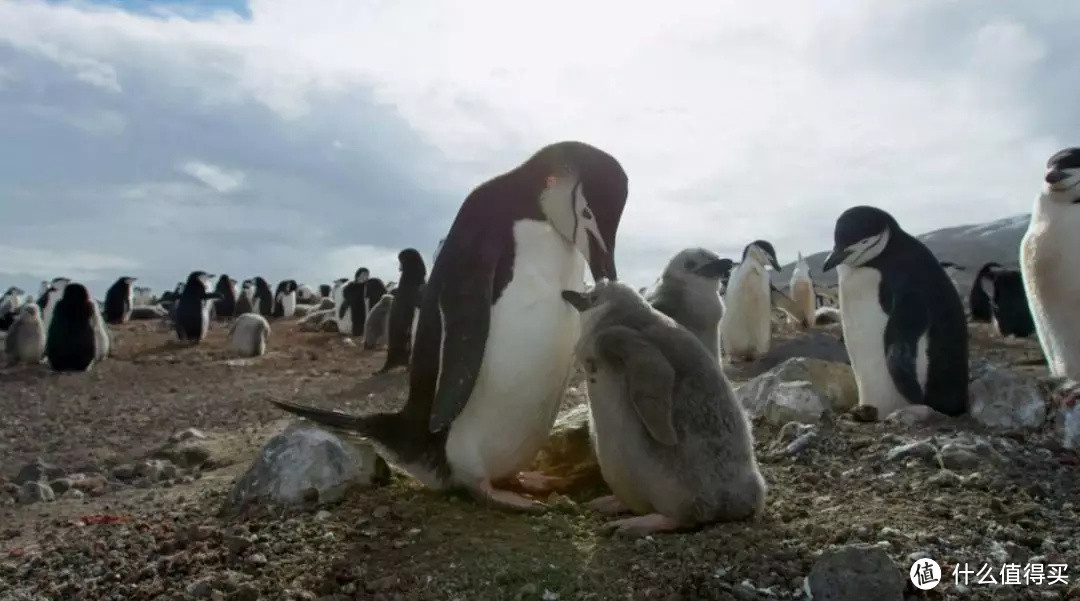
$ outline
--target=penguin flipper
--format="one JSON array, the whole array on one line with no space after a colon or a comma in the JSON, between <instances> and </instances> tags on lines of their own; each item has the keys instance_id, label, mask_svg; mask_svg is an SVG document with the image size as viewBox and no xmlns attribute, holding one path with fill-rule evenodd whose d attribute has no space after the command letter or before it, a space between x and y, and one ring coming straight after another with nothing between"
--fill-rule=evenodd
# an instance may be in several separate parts
<instances>
[{"instance_id":1,"label":"penguin flipper","mask_svg":"<svg viewBox=\"0 0 1080 601\"><path fill-rule=\"evenodd\" d=\"M890 375L898 391L911 403L924 404L924 392L918 380L917 367L918 340L927 331L929 324L929 310L922 296L916 292L917 288L904 285L893 297L884 335L886 363Z\"/></svg>"},{"instance_id":2,"label":"penguin flipper","mask_svg":"<svg viewBox=\"0 0 1080 601\"><path fill-rule=\"evenodd\" d=\"M472 266L455 277L455 285L443 287L439 292L436 301L442 324L441 355L441 364L438 369L435 392L429 416L429 432L436 433L447 427L461 412L472 393L483 359L489 331L493 295L494 261L490 261L488 269Z\"/></svg>"},{"instance_id":3,"label":"penguin flipper","mask_svg":"<svg viewBox=\"0 0 1080 601\"><path fill-rule=\"evenodd\" d=\"M675 382L675 370L661 350L638 332L625 326L612 326L598 333L595 342L598 354L606 362L624 366L624 376L627 381L630 400L637 415L653 439L662 444L669 446L675 445L678 441L673 422L673 405L672 392Z\"/></svg>"}]
</instances>

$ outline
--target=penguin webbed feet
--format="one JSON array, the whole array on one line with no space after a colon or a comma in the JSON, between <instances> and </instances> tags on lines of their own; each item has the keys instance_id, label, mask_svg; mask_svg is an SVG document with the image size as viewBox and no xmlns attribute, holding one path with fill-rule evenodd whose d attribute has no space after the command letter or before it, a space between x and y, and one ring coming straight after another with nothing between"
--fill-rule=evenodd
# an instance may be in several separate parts
<instances>
[{"instance_id":1,"label":"penguin webbed feet","mask_svg":"<svg viewBox=\"0 0 1080 601\"><path fill-rule=\"evenodd\" d=\"M631 510L614 495L606 495L594 499L586 503L585 507L590 510L606 515L611 516L627 513Z\"/></svg>"},{"instance_id":2,"label":"penguin webbed feet","mask_svg":"<svg viewBox=\"0 0 1080 601\"><path fill-rule=\"evenodd\" d=\"M602 529L605 533L637 537L642 537L657 533L674 531L682 529L684 525L678 521L662 514L654 513L645 515L631 517L612 521L605 524Z\"/></svg>"},{"instance_id":3,"label":"penguin webbed feet","mask_svg":"<svg viewBox=\"0 0 1080 601\"><path fill-rule=\"evenodd\" d=\"M540 512L548 508L546 504L530 499L512 491L494 487L490 480L483 479L468 490L477 501L492 506L522 512Z\"/></svg>"}]
</instances>

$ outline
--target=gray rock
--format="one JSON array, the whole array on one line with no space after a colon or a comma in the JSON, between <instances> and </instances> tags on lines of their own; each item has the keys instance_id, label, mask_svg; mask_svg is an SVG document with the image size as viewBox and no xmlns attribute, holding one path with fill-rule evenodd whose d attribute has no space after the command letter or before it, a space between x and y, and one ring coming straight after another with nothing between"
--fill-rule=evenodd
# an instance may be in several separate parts
<instances>
[{"instance_id":1,"label":"gray rock","mask_svg":"<svg viewBox=\"0 0 1080 601\"><path fill-rule=\"evenodd\" d=\"M884 421L887 423L909 425L907 426L920 425L926 426L947 423L952 418L925 405L909 405L909 406L898 409L887 415Z\"/></svg>"},{"instance_id":2,"label":"gray rock","mask_svg":"<svg viewBox=\"0 0 1080 601\"><path fill-rule=\"evenodd\" d=\"M334 314L333 307L326 309L321 309L316 311L310 312L300 320L298 326L299 330L312 332L317 331L321 331L324 324L329 323L333 325L336 331L336 323L333 318Z\"/></svg>"},{"instance_id":3,"label":"gray rock","mask_svg":"<svg viewBox=\"0 0 1080 601\"><path fill-rule=\"evenodd\" d=\"M907 578L884 551L876 545L846 545L825 551L815 562L807 578L807 587L814 601L903 601Z\"/></svg>"},{"instance_id":4,"label":"gray rock","mask_svg":"<svg viewBox=\"0 0 1080 601\"><path fill-rule=\"evenodd\" d=\"M942 467L954 470L963 469L971 469L979 467L985 464L998 465L1006 463L1007 459L987 442L983 440L978 440L973 443L951 442L942 445L939 454Z\"/></svg>"},{"instance_id":5,"label":"gray rock","mask_svg":"<svg viewBox=\"0 0 1080 601\"><path fill-rule=\"evenodd\" d=\"M341 500L349 488L369 486L388 475L388 467L371 447L346 443L336 436L303 420L291 423L283 432L268 441L246 473L236 481L226 500L226 507L236 512L253 504L294 505L312 501L327 503Z\"/></svg>"},{"instance_id":6,"label":"gray rock","mask_svg":"<svg viewBox=\"0 0 1080 601\"><path fill-rule=\"evenodd\" d=\"M189 585L186 589L187 594L195 598L206 598L210 596L213 589L209 580L201 580Z\"/></svg>"},{"instance_id":7,"label":"gray rock","mask_svg":"<svg viewBox=\"0 0 1080 601\"><path fill-rule=\"evenodd\" d=\"M58 478L64 475L64 470L50 464L39 458L22 467L13 480L15 484L20 486L26 482L33 481L41 481Z\"/></svg>"},{"instance_id":8,"label":"gray rock","mask_svg":"<svg viewBox=\"0 0 1080 601\"><path fill-rule=\"evenodd\" d=\"M113 468L110 475L115 479L124 482L130 482L136 478L136 469L134 465L128 464L122 464Z\"/></svg>"},{"instance_id":9,"label":"gray rock","mask_svg":"<svg viewBox=\"0 0 1080 601\"><path fill-rule=\"evenodd\" d=\"M540 471L551 476L566 478L567 488L585 488L604 484L596 456L591 443L589 431L589 410L583 386L567 389L567 403L572 405L558 415L547 440L528 469Z\"/></svg>"},{"instance_id":10,"label":"gray rock","mask_svg":"<svg viewBox=\"0 0 1080 601\"><path fill-rule=\"evenodd\" d=\"M147 460L135 465L135 471L136 475L151 482L157 482L163 479L175 477L176 473L176 467L170 462L166 460Z\"/></svg>"},{"instance_id":11,"label":"gray rock","mask_svg":"<svg viewBox=\"0 0 1080 601\"><path fill-rule=\"evenodd\" d=\"M71 489L71 481L66 478L58 478L50 482L49 485L56 495L62 495L66 492Z\"/></svg>"},{"instance_id":12,"label":"gray rock","mask_svg":"<svg viewBox=\"0 0 1080 601\"><path fill-rule=\"evenodd\" d=\"M1062 420L1062 430L1063 434L1062 441L1063 446L1068 449L1075 449L1080 448L1080 403L1076 403L1070 406L1063 407L1061 412Z\"/></svg>"},{"instance_id":13,"label":"gray rock","mask_svg":"<svg viewBox=\"0 0 1080 601\"><path fill-rule=\"evenodd\" d=\"M324 298L319 301L318 308L321 311L331 310L335 308L335 304L332 298Z\"/></svg>"},{"instance_id":14,"label":"gray rock","mask_svg":"<svg viewBox=\"0 0 1080 601\"><path fill-rule=\"evenodd\" d=\"M973 419L991 429L999 431L1020 431L1040 428L1046 419L1048 411L1047 402L1038 387L1038 383L1034 378L1006 370L985 362L979 362L971 368L972 381L970 385L971 403L968 410Z\"/></svg>"},{"instance_id":15,"label":"gray rock","mask_svg":"<svg viewBox=\"0 0 1080 601\"><path fill-rule=\"evenodd\" d=\"M218 446L214 439L198 429L190 428L181 431L171 436L167 443L153 453L154 458L167 460L177 467L184 469L220 467L226 463L222 453L218 452ZM164 464L160 464L162 471L161 477L165 477L163 471L167 469Z\"/></svg>"},{"instance_id":16,"label":"gray rock","mask_svg":"<svg viewBox=\"0 0 1080 601\"><path fill-rule=\"evenodd\" d=\"M938 453L936 448L927 440L921 440L912 442L894 447L886 452L884 458L885 462L903 461L909 458L916 458L931 461L936 459Z\"/></svg>"},{"instance_id":17,"label":"gray rock","mask_svg":"<svg viewBox=\"0 0 1080 601\"><path fill-rule=\"evenodd\" d=\"M811 423L818 420L825 409L837 413L847 411L857 403L858 395L853 373L849 365L807 358L795 358L787 361L737 388L735 392L742 405L752 416L765 415L766 419L778 425L794 420L812 419ZM782 383L802 382L796 386L781 387ZM770 412L770 407L775 405L776 409ZM822 410L818 411L816 406L820 406Z\"/></svg>"},{"instance_id":18,"label":"gray rock","mask_svg":"<svg viewBox=\"0 0 1080 601\"><path fill-rule=\"evenodd\" d=\"M55 495L53 490L45 483L34 481L29 481L24 483L20 489L18 500L21 503L28 504L38 502L50 502L55 500Z\"/></svg>"},{"instance_id":19,"label":"gray rock","mask_svg":"<svg viewBox=\"0 0 1080 601\"><path fill-rule=\"evenodd\" d=\"M770 370L788 360L796 358L812 359L843 364L850 364L845 344L835 335L830 333L818 331L812 331L796 338L785 340L772 346L768 352L756 361L752 365L744 374L749 377L754 377Z\"/></svg>"}]
</instances>

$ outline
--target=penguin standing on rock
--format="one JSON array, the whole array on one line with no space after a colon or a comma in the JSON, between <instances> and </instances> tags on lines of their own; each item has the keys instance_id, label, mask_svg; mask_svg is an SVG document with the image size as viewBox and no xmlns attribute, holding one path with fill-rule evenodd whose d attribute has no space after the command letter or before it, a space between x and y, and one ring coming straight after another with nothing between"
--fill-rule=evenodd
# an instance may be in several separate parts
<instances>
[{"instance_id":1,"label":"penguin standing on rock","mask_svg":"<svg viewBox=\"0 0 1080 601\"><path fill-rule=\"evenodd\" d=\"M217 298L217 293L209 293L209 281L214 276L201 271L194 271L189 276L182 292L176 303L174 310L175 327L179 340L197 343L201 342L209 328L211 301Z\"/></svg>"},{"instance_id":2,"label":"penguin standing on rock","mask_svg":"<svg viewBox=\"0 0 1080 601\"><path fill-rule=\"evenodd\" d=\"M724 293L725 313L720 325L721 346L724 354L731 360L755 360L767 352L771 344L772 288L768 265L779 271L779 264L772 244L764 240L757 240L744 247L742 260L733 272Z\"/></svg>"},{"instance_id":3,"label":"penguin standing on rock","mask_svg":"<svg viewBox=\"0 0 1080 601\"><path fill-rule=\"evenodd\" d=\"M272 315L274 300L274 296L266 280L260 277L256 277L253 282L254 284L254 289L252 301L254 312L267 317L271 317Z\"/></svg>"},{"instance_id":4,"label":"penguin standing on rock","mask_svg":"<svg viewBox=\"0 0 1080 601\"><path fill-rule=\"evenodd\" d=\"M1028 228L1021 242L1020 264L1029 305L1034 321L1038 338L1052 376L1080 379L1080 322L1077 318L1077 300L1080 296L1080 191L1080 148L1070 147L1055 153L1047 162L1041 192L1035 202Z\"/></svg>"},{"instance_id":5,"label":"penguin standing on rock","mask_svg":"<svg viewBox=\"0 0 1080 601\"><path fill-rule=\"evenodd\" d=\"M1003 266L995 262L988 262L982 266L976 274L969 297L969 305L972 321L989 323L993 317L990 297L987 295L984 283L992 278L994 270L1001 268Z\"/></svg>"},{"instance_id":6,"label":"penguin standing on rock","mask_svg":"<svg viewBox=\"0 0 1080 601\"><path fill-rule=\"evenodd\" d=\"M230 318L240 313L236 313L236 299L235 282L226 274L222 274L218 279L215 289L218 298L214 302L215 313L220 318Z\"/></svg>"},{"instance_id":7,"label":"penguin standing on rock","mask_svg":"<svg viewBox=\"0 0 1080 601\"><path fill-rule=\"evenodd\" d=\"M589 265L594 279L617 277L614 260L615 238L627 195L627 175L613 156L581 142L562 142L544 148L516 168L481 185L465 198L426 283L410 366L408 399L402 411L358 417L307 407L275 402L278 407L337 429L373 440L382 453L432 488L464 487L476 498L508 508L533 511L543 506L509 489L513 485L534 492L551 491L552 478L522 472L548 438L573 367L574 349L580 330L580 315L561 296L563 290L584 290L584 268Z\"/></svg>"},{"instance_id":8,"label":"penguin standing on rock","mask_svg":"<svg viewBox=\"0 0 1080 601\"><path fill-rule=\"evenodd\" d=\"M730 259L722 258L705 248L689 248L679 252L669 261L657 285L647 298L653 308L670 317L694 334L714 358L719 358L718 341L718 325L724 313L724 307L719 292L720 278L731 270L733 263Z\"/></svg>"},{"instance_id":9,"label":"penguin standing on rock","mask_svg":"<svg viewBox=\"0 0 1080 601\"><path fill-rule=\"evenodd\" d=\"M46 355L52 369L58 372L79 371L87 371L97 357L95 331L93 323L95 313L97 309L86 288L78 283L70 282L65 284L61 296L54 304L52 317L47 332Z\"/></svg>"},{"instance_id":10,"label":"penguin standing on rock","mask_svg":"<svg viewBox=\"0 0 1080 601\"><path fill-rule=\"evenodd\" d=\"M128 276L122 276L107 290L104 301L104 315L106 323L115 324L126 323L130 318L133 302L133 290L132 285L136 278Z\"/></svg>"},{"instance_id":11,"label":"penguin standing on rock","mask_svg":"<svg viewBox=\"0 0 1080 601\"><path fill-rule=\"evenodd\" d=\"M834 268L838 271L842 330L858 389L859 405L853 413L859 421L873 421L912 405L923 405L949 416L959 416L968 410L968 334L962 303L943 267L924 244L903 230L890 214L872 206L857 206L844 211L836 221L833 249L821 268L826 272Z\"/></svg>"},{"instance_id":12,"label":"penguin standing on rock","mask_svg":"<svg viewBox=\"0 0 1080 601\"><path fill-rule=\"evenodd\" d=\"M396 367L403 366L407 367L410 359L412 334L414 316L420 305L422 288L426 277L426 267L422 257L418 251L412 248L401 250L398 257L401 276L393 297L394 301L390 311L386 360L379 373L386 372Z\"/></svg>"}]
</instances>

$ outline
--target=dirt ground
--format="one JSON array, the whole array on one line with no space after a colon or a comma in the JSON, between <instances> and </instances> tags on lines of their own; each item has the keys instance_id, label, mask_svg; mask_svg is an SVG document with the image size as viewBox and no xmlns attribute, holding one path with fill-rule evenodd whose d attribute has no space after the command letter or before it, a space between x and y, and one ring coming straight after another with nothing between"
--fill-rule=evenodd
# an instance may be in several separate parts
<instances>
[{"instance_id":1,"label":"dirt ground","mask_svg":"<svg viewBox=\"0 0 1080 601\"><path fill-rule=\"evenodd\" d=\"M276 321L266 357L236 361L224 353L224 326L216 324L201 347L180 347L156 321L114 326L116 355L83 375L55 375L41 365L0 370L0 486L38 456L66 473L100 473L143 458L176 432L196 427L214 438L222 450L213 467L151 484L111 485L97 496L64 494L51 502L0 504L0 601L23 599L302 599L306 600L521 599L801 599L800 588L817 555L832 544L879 544L905 572L916 557L930 556L943 566L943 584L926 593L909 588L909 599L1080 599L1080 530L1076 457L1039 435L990 438L1005 460L947 474L929 461L885 462L884 453L903 442L931 437L943 441L966 429L955 424L906 430L901 426L857 423L843 415L797 456L776 457L778 430L756 422L756 444L769 490L766 512L754 522L718 525L695 532L635 540L601 534L602 519L579 506L588 496L558 499L545 514L525 516L479 506L460 495L433 493L401 474L384 486L357 492L335 506L237 518L217 514L232 481L250 463L261 444L290 421L266 401L276 399L360 412L399 406L405 393L405 373L371 377L384 358L382 351L365 351L335 334L300 332L294 322ZM953 566L1069 563L1068 584L989 585L970 580L966 588L954 585ZM1001 341L983 326L972 326L973 354L1038 376L1044 372L1035 340Z\"/></svg>"}]
</instances>

